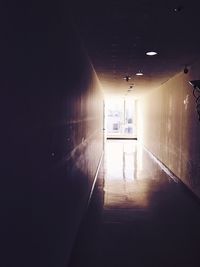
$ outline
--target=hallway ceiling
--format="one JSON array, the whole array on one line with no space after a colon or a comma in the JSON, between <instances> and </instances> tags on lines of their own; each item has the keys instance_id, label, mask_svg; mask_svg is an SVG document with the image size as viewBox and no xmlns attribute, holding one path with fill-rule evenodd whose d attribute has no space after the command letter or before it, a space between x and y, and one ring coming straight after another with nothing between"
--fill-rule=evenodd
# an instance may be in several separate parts
<instances>
[{"instance_id":1,"label":"hallway ceiling","mask_svg":"<svg viewBox=\"0 0 200 267\"><path fill-rule=\"evenodd\" d=\"M200 1L196 0L184 1L160 0L106 0L98 1L86 0L79 3L75 2L71 6L71 13L75 24L82 39L94 67L106 93L113 93L123 95L131 95L138 97L140 94L159 86L166 81L179 72L184 70L185 65L189 66L196 61L200 53L200 19L199 15ZM155 56L146 56L147 51L155 51L159 54ZM135 75L138 71L142 71L145 75L139 76ZM127 82L123 78L128 75L132 78ZM133 83L133 90L127 93L127 91Z\"/></svg>"}]
</instances>

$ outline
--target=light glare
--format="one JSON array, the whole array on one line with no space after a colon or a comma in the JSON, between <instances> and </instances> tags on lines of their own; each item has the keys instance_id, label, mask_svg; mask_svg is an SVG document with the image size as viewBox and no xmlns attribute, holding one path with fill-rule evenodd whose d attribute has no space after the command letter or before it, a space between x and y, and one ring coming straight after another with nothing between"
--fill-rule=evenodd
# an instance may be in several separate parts
<instances>
[{"instance_id":1,"label":"light glare","mask_svg":"<svg viewBox=\"0 0 200 267\"><path fill-rule=\"evenodd\" d=\"M136 73L137 76L143 76L143 73L141 72Z\"/></svg>"},{"instance_id":2,"label":"light glare","mask_svg":"<svg viewBox=\"0 0 200 267\"><path fill-rule=\"evenodd\" d=\"M150 52L146 52L146 55L151 56L157 55L157 52L153 51L148 51Z\"/></svg>"}]
</instances>

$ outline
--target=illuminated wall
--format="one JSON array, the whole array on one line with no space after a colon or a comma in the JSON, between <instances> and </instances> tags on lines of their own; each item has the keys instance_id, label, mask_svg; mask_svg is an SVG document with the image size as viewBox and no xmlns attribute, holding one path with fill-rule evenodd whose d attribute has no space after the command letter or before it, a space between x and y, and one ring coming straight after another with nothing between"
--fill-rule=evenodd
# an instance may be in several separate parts
<instances>
[{"instance_id":1,"label":"illuminated wall","mask_svg":"<svg viewBox=\"0 0 200 267\"><path fill-rule=\"evenodd\" d=\"M195 109L196 105L192 92L192 88L187 81L191 80L200 79L200 68L199 64L194 64L187 75L181 72L167 82L162 86L148 93L140 100L139 111L139 122L140 128L139 138L146 147L149 150L173 172L197 195L200 197L200 125L197 114Z\"/></svg>"},{"instance_id":2,"label":"illuminated wall","mask_svg":"<svg viewBox=\"0 0 200 267\"><path fill-rule=\"evenodd\" d=\"M33 200L34 213L33 213L34 221L38 228L35 234L35 245L38 249L37 254L42 254L38 262L43 263L41 266L64 266L67 260L69 253L74 241L75 235L87 203L92 185L101 155L103 142L102 135L103 122L102 118L103 112L103 101L102 96L97 78L89 62L80 48L77 40L74 41L73 36L69 36L71 45L67 44L67 39L62 45L64 50L63 53L53 50L54 57L48 67L49 72L42 87L35 85L37 88L33 98L34 107L32 107L37 113L35 123L40 125L33 128L34 147L36 162L38 170L33 178L34 191ZM55 45L58 50L62 39Z\"/></svg>"}]
</instances>

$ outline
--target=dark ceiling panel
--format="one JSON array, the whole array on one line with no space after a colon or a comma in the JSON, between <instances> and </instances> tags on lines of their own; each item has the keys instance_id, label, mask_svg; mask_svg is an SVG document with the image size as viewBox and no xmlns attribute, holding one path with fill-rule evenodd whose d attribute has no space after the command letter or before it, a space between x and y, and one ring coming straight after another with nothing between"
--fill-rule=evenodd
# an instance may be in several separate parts
<instances>
[{"instance_id":1,"label":"dark ceiling panel","mask_svg":"<svg viewBox=\"0 0 200 267\"><path fill-rule=\"evenodd\" d=\"M76 2L70 6L73 19L84 42L95 69L105 89L109 91L109 87L116 93L123 93L127 90L128 84L122 79L126 75L130 75L137 85L137 93L158 86L184 68L184 66L192 64L200 55L199 15L200 1L194 0L173 1L143 0L137 1L123 0L107 1L103 0L98 2L85 0L78 4ZM149 50L154 50L158 52L158 55L154 57L148 57L144 54ZM134 75L140 70L144 72L144 76L138 78Z\"/></svg>"}]
</instances>

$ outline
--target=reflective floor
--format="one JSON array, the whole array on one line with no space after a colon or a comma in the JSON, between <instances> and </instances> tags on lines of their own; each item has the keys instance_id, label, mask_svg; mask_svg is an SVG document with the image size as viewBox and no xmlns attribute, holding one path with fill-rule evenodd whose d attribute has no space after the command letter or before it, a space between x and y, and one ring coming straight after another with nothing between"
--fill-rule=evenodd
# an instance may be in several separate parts
<instances>
[{"instance_id":1,"label":"reflective floor","mask_svg":"<svg viewBox=\"0 0 200 267\"><path fill-rule=\"evenodd\" d=\"M140 145L135 141L125 141L114 140L107 141L104 160L89 208L81 227L71 258L70 267L116 267L120 266L127 267L131 266L142 267L150 266L157 267L181 266L194 267L200 266L200 205L182 184L170 178Z\"/></svg>"}]
</instances>

